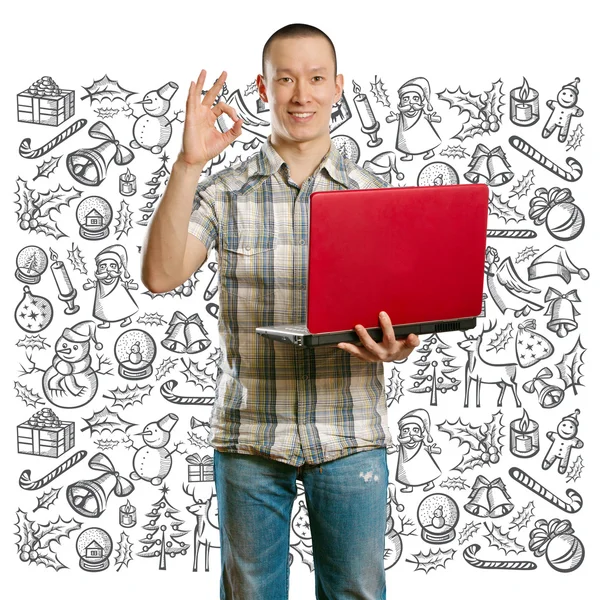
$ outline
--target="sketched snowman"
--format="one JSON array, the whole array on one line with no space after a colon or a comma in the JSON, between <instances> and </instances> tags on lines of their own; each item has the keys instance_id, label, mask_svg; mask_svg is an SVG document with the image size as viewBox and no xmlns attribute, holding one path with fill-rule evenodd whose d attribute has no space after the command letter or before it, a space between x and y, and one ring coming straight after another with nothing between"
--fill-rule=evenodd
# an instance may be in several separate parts
<instances>
[{"instance_id":1,"label":"sketched snowman","mask_svg":"<svg viewBox=\"0 0 600 600\"><path fill-rule=\"evenodd\" d=\"M169 474L172 464L171 453L165 447L170 441L170 432L178 420L178 415L170 413L156 422L148 423L142 432L137 434L142 436L145 445L137 449L132 462L134 470L129 476L135 480L143 479L150 482L156 486L160 485L165 477ZM136 447L132 445L128 447Z\"/></svg>"}]
</instances>

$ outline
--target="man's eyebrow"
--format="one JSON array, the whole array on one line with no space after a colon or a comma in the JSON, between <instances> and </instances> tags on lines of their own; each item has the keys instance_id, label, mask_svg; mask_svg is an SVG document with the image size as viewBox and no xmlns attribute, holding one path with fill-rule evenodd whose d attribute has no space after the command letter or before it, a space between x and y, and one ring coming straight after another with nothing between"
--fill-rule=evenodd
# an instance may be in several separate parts
<instances>
[{"instance_id":1,"label":"man's eyebrow","mask_svg":"<svg viewBox=\"0 0 600 600\"><path fill-rule=\"evenodd\" d=\"M314 67L308 70L311 72L322 71L324 71L327 69L324 67ZM277 68L275 73L291 72L291 69L285 68Z\"/></svg>"}]
</instances>

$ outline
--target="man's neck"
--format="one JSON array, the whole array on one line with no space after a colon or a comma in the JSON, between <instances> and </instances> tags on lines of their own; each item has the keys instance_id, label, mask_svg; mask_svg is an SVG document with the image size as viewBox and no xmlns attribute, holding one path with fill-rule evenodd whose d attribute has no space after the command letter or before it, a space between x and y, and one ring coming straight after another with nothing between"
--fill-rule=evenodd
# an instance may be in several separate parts
<instances>
[{"instance_id":1,"label":"man's neck","mask_svg":"<svg viewBox=\"0 0 600 600\"><path fill-rule=\"evenodd\" d=\"M302 179L309 176L313 173L329 150L331 145L331 140L329 136L320 139L303 142L290 142L279 137L272 133L269 140L277 153L281 156L288 166L296 183L302 184L302 181L297 181L293 174L299 174Z\"/></svg>"}]
</instances>

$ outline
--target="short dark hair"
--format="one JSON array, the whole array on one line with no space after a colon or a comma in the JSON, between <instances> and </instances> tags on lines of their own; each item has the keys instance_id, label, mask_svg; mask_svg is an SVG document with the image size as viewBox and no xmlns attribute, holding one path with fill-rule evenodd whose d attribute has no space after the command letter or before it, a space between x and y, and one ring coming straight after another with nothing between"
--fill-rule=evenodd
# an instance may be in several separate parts
<instances>
[{"instance_id":1,"label":"short dark hair","mask_svg":"<svg viewBox=\"0 0 600 600\"><path fill-rule=\"evenodd\" d=\"M271 35L264 46L262 54L262 74L265 75L266 67L266 61L271 44L278 39L282 39L308 37L315 37L319 36L324 38L330 45L334 61L334 75L337 75L337 60L335 48L330 38L321 30L316 27L307 24L297 23L284 26Z\"/></svg>"}]
</instances>

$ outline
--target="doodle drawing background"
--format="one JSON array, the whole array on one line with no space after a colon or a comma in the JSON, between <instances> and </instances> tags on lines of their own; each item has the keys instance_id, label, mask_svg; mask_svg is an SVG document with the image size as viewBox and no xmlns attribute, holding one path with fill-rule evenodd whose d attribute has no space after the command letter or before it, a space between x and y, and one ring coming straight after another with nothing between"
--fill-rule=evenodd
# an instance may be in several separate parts
<instances>
[{"instance_id":1,"label":"doodle drawing background","mask_svg":"<svg viewBox=\"0 0 600 600\"><path fill-rule=\"evenodd\" d=\"M598 559L598 298L600 217L597 192L599 90L589 3L525 2L342 3L338 2L193 4L176 2L29 2L4 13L1 164L2 214L2 304L5 317L0 344L4 409L1 421L2 585L9 598L49 598L218 597L219 565L218 521L208 423L220 375L218 252L173 293L153 294L140 281L140 252L148 223L164 191L180 146L188 84L205 67L210 83L225 69L229 76L220 96L244 118L244 134L207 166L204 176L238 164L257 152L271 129L269 107L259 100L255 84L263 43L279 26L298 21L317 25L332 37L346 85L329 124L333 142L346 157L397 187L487 183L490 189L483 298L475 330L421 336L421 344L406 361L385 364L386 396L393 445L388 450L389 481L385 563L389 599L412 593L421 597L595 598L595 565ZM314 569L308 514L301 486L294 506L290 540L291 592L293 600L313 597ZM398 260L402 260L403 236L398 232Z\"/></svg>"}]
</instances>

